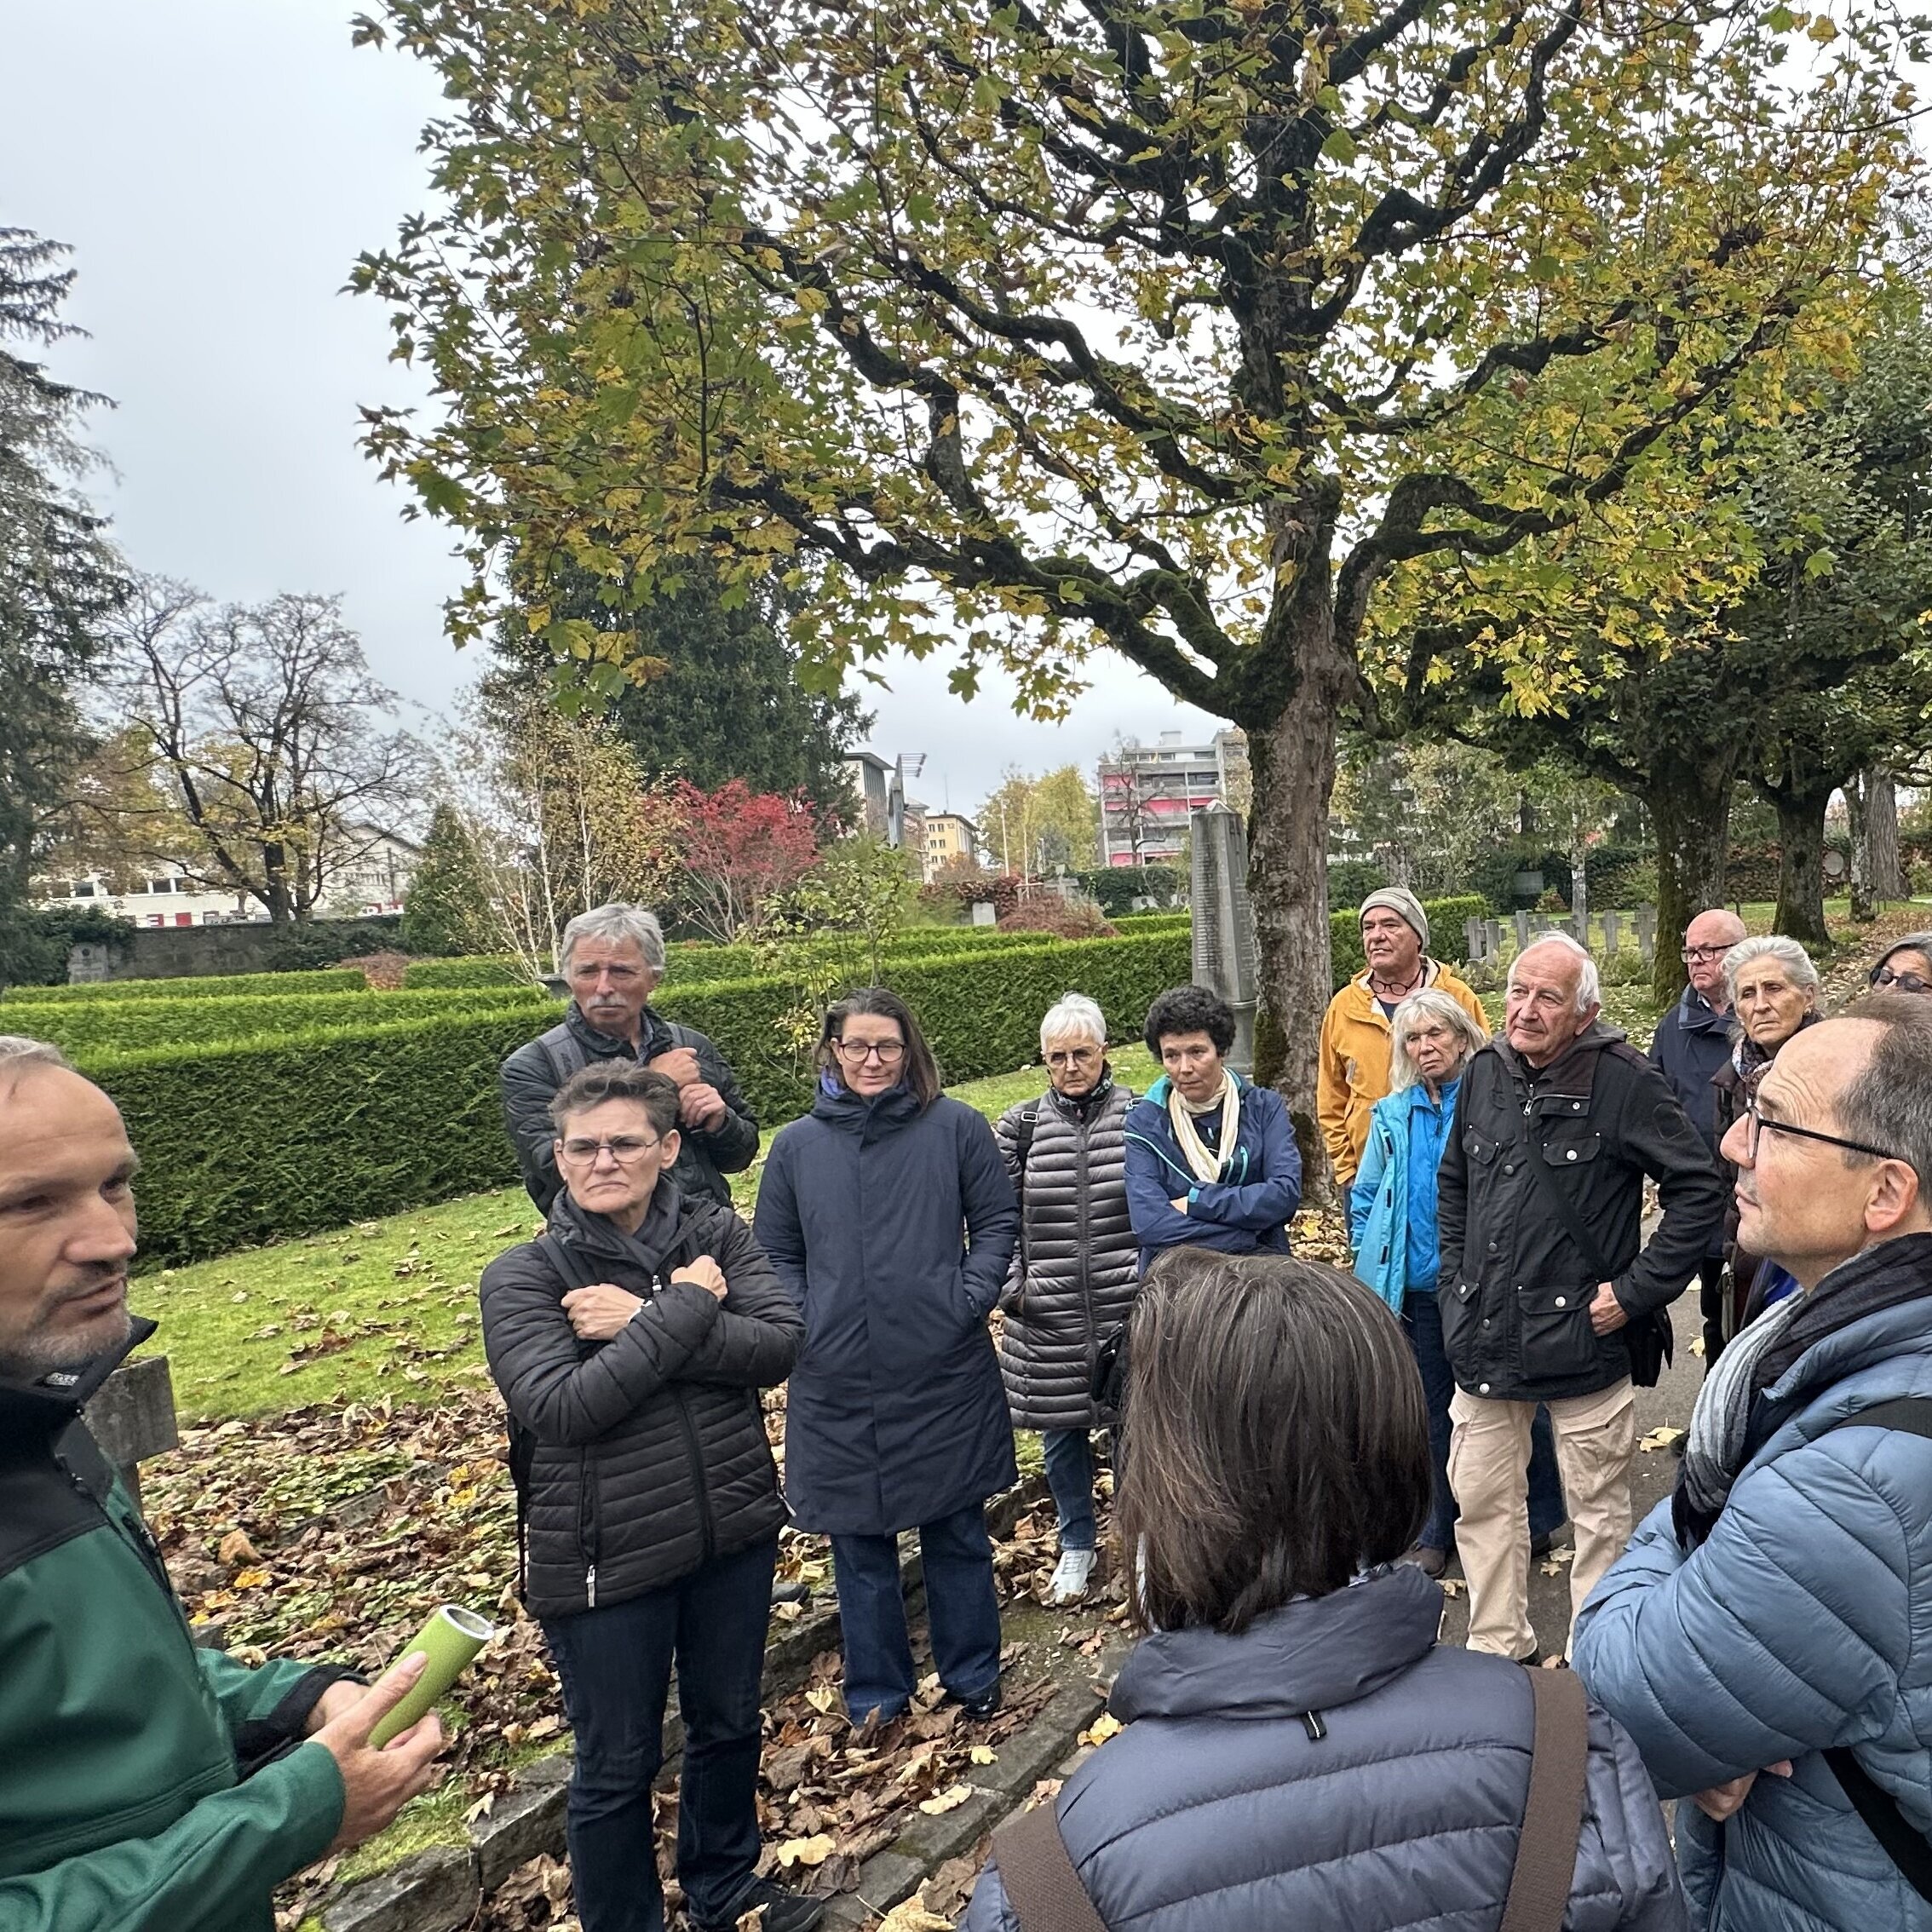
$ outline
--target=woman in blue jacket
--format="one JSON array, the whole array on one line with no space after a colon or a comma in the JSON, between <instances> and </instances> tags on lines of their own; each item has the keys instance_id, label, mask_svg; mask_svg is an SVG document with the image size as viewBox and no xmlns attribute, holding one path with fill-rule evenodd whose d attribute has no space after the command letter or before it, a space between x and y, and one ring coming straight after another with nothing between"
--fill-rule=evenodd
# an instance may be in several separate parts
<instances>
[{"instance_id":1,"label":"woman in blue jacket","mask_svg":"<svg viewBox=\"0 0 1932 1932\"><path fill-rule=\"evenodd\" d=\"M1164 1070L1124 1120L1126 1189L1131 1222L1140 1246L1142 1273L1160 1251L1190 1245L1234 1254L1288 1251L1286 1226L1301 1201L1301 1163L1291 1124L1279 1094L1246 1080L1224 1064L1236 1032L1233 1009L1210 989L1190 985L1162 992L1148 1010L1144 1039Z\"/></svg>"},{"instance_id":2,"label":"woman in blue jacket","mask_svg":"<svg viewBox=\"0 0 1932 1932\"><path fill-rule=\"evenodd\" d=\"M1350 1190L1348 1207L1357 1275L1401 1318L1423 1381L1435 1474L1431 1509L1412 1558L1433 1578L1446 1569L1457 1510L1446 1472L1454 1381L1444 1348L1436 1297L1440 1264L1437 1220L1437 1171L1451 1127L1463 1068L1486 1038L1474 1019L1449 995L1424 988L1401 1003L1391 1020L1390 1093L1374 1106L1361 1165Z\"/></svg>"},{"instance_id":3,"label":"woman in blue jacket","mask_svg":"<svg viewBox=\"0 0 1932 1932\"><path fill-rule=\"evenodd\" d=\"M831 1537L843 1642L845 1700L854 1723L904 1713L917 1683L900 1592L897 1534L917 1527L934 1665L947 1692L974 1716L998 1707L999 1613L984 1501L1017 1480L1011 1425L987 1320L1004 1285L1019 1228L1015 1194L991 1126L978 1112L942 1095L939 1070L911 1014L895 993L876 986L854 994L828 1011L820 1044L819 1091L812 1113L775 1136L762 1177L756 1220L756 1237L806 1317L806 1337L787 1394L785 1486L796 1522Z\"/></svg>"}]
</instances>

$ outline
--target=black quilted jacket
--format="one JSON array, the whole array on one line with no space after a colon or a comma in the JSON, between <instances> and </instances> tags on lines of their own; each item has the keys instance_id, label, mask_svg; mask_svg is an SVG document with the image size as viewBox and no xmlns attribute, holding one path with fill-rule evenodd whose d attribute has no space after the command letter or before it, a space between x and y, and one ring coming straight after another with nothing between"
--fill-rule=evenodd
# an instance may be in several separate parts
<instances>
[{"instance_id":1,"label":"black quilted jacket","mask_svg":"<svg viewBox=\"0 0 1932 1932\"><path fill-rule=\"evenodd\" d=\"M1098 1409L1090 1394L1097 1345L1124 1324L1131 1309L1140 1276L1138 1241L1131 1225L1125 1189L1123 1123L1135 1096L1130 1089L1111 1084L1084 1107L1051 1092L1009 1109L996 1126L996 1136L1021 1202L1022 1231L1004 1296L999 1359L1010 1412L1016 1426L1043 1430L1077 1429L1112 1424L1118 1418ZM1036 1116L1022 1172L1023 1116L1031 1110Z\"/></svg>"},{"instance_id":2,"label":"black quilted jacket","mask_svg":"<svg viewBox=\"0 0 1932 1932\"><path fill-rule=\"evenodd\" d=\"M532 1439L527 1490L527 1607L541 1618L626 1600L676 1581L716 1555L745 1549L774 1532L785 1516L758 1394L788 1377L802 1341L803 1321L746 1224L731 1210L685 1197L669 1179L660 1181L647 1220L635 1237L561 1195L543 1239L510 1249L486 1268L480 1285L484 1339L491 1371L515 1423ZM607 1343L579 1342L561 1303L569 1289L604 1281L647 1297L647 1305ZM697 1285L669 1279L674 1269L705 1253L717 1261L729 1288L722 1303Z\"/></svg>"}]
</instances>

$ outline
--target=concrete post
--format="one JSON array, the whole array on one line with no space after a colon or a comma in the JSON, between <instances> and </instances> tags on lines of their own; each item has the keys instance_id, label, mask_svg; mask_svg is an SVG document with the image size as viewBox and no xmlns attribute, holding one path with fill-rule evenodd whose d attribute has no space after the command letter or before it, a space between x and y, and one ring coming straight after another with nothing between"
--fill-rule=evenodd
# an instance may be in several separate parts
<instances>
[{"instance_id":1,"label":"concrete post","mask_svg":"<svg viewBox=\"0 0 1932 1932\"><path fill-rule=\"evenodd\" d=\"M164 1356L147 1356L129 1362L112 1374L83 1409L84 1421L106 1456L116 1465L138 1507L140 1500L138 1467L139 1462L180 1445L168 1360Z\"/></svg>"}]
</instances>

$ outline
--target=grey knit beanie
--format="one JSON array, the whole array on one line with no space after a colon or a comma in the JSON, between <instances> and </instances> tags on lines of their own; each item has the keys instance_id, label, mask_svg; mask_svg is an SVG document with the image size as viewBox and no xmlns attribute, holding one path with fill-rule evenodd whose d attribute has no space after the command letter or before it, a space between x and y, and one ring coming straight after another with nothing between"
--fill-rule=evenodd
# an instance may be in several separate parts
<instances>
[{"instance_id":1,"label":"grey knit beanie","mask_svg":"<svg viewBox=\"0 0 1932 1932\"><path fill-rule=\"evenodd\" d=\"M1417 933L1425 952L1429 942L1429 926L1428 918L1421 903L1415 894L1406 888L1392 885L1371 893L1362 902L1358 913L1359 924L1371 910L1379 907L1393 910Z\"/></svg>"}]
</instances>

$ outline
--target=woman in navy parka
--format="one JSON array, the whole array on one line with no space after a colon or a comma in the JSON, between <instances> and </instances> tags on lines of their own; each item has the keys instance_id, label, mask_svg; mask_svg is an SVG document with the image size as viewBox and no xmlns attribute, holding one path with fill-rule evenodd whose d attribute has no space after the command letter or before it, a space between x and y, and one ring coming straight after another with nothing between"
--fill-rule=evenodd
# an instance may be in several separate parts
<instances>
[{"instance_id":1,"label":"woman in navy parka","mask_svg":"<svg viewBox=\"0 0 1932 1932\"><path fill-rule=\"evenodd\" d=\"M937 1067L909 1009L887 988L855 992L828 1011L821 1038L819 1092L812 1113L776 1136L762 1177L756 1221L756 1237L804 1313L808 1335L788 1388L785 1468L787 1498L797 1524L831 1537L844 1647L846 1703L854 1722L903 1713L917 1686L898 1569L897 1532L917 1527L935 1667L947 1692L974 1716L998 1708L1000 1625L985 1500L1017 1480L1011 1426L987 1320L1004 1285L1019 1226L1015 1195L990 1124L975 1110L943 1095Z\"/></svg>"}]
</instances>

